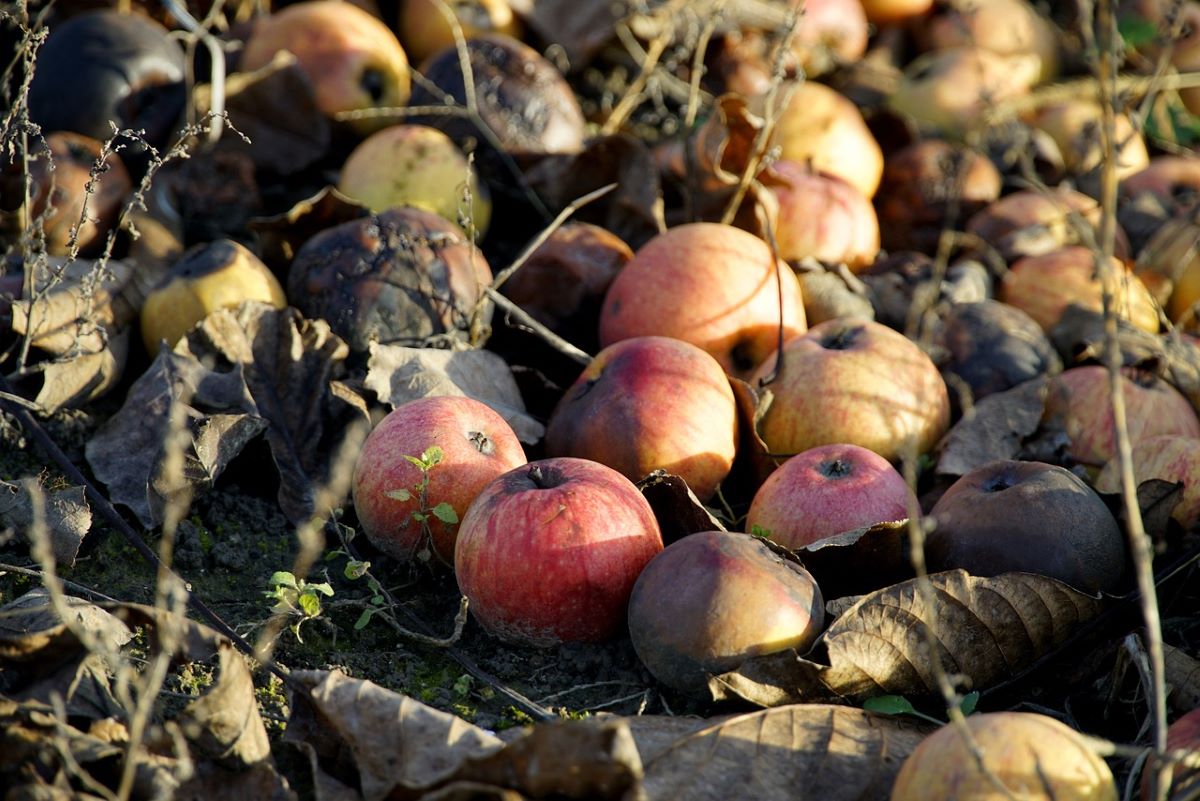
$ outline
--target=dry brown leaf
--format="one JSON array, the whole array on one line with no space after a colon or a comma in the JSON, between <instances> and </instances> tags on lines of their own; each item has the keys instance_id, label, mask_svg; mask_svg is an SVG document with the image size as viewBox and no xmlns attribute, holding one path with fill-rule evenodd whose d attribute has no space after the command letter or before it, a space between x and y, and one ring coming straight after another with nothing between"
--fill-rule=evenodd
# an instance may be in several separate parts
<instances>
[{"instance_id":1,"label":"dry brown leaf","mask_svg":"<svg viewBox=\"0 0 1200 801\"><path fill-rule=\"evenodd\" d=\"M788 651L747 661L737 671L713 678L709 684L715 698L739 697L767 707L802 701L841 698L857 703L875 695L894 694L912 698L936 696L938 691L925 631L932 630L937 647L937 656L948 673L962 675L970 690L981 690L1012 677L1065 641L1078 625L1100 612L1101 602L1048 577L1014 572L991 578L972 577L960 569L930 575L934 596L934 606L927 605L914 579L866 595L835 620L817 643L829 661L821 665Z\"/></svg>"},{"instance_id":2,"label":"dry brown leaf","mask_svg":"<svg viewBox=\"0 0 1200 801\"><path fill-rule=\"evenodd\" d=\"M1039 377L1002 392L992 394L980 399L971 412L954 425L943 440L937 465L937 472L942 475L961 476L978 466L993 460L1016 458L1025 440L1036 432L1043 416L1049 381L1044 377Z\"/></svg>"},{"instance_id":3,"label":"dry brown leaf","mask_svg":"<svg viewBox=\"0 0 1200 801\"><path fill-rule=\"evenodd\" d=\"M688 535L705 531L726 531L722 523L706 509L681 477L658 469L637 482L638 488L649 503L659 524L664 544L668 545Z\"/></svg>"},{"instance_id":4,"label":"dry brown leaf","mask_svg":"<svg viewBox=\"0 0 1200 801\"><path fill-rule=\"evenodd\" d=\"M816 580L826 600L869 592L914 577L909 554L908 520L882 522L871 526L848 531L826 538L797 550L796 554Z\"/></svg>"},{"instance_id":5,"label":"dry brown leaf","mask_svg":"<svg viewBox=\"0 0 1200 801\"><path fill-rule=\"evenodd\" d=\"M1181 649L1168 645L1164 645L1164 660L1166 680L1169 691L1168 699L1172 707L1180 713L1185 713L1200 707L1200 661L1190 656Z\"/></svg>"},{"instance_id":6,"label":"dry brown leaf","mask_svg":"<svg viewBox=\"0 0 1200 801\"><path fill-rule=\"evenodd\" d=\"M296 253L308 239L321 231L339 224L370 215L370 210L338 192L333 186L327 186L312 196L298 202L286 212L270 217L256 218L249 221L248 227L258 235L261 259L279 275L286 275L287 270Z\"/></svg>"},{"instance_id":7,"label":"dry brown leaf","mask_svg":"<svg viewBox=\"0 0 1200 801\"><path fill-rule=\"evenodd\" d=\"M707 799L752 798L758 801L886 801L901 763L927 733L916 725L842 706L812 704L792 706L682 724L675 718L634 717L628 720L643 757L645 773L643 788L647 799ZM657 727L678 738L666 744Z\"/></svg>"},{"instance_id":8,"label":"dry brown leaf","mask_svg":"<svg viewBox=\"0 0 1200 801\"><path fill-rule=\"evenodd\" d=\"M1107 338L1103 315L1093 310L1073 304L1065 309L1059 321L1049 333L1051 342L1062 358L1067 367L1103 360ZM1126 320L1118 318L1118 341L1123 365L1141 367L1161 375L1166 358L1166 342L1162 337L1136 328Z\"/></svg>"},{"instance_id":9,"label":"dry brown leaf","mask_svg":"<svg viewBox=\"0 0 1200 801\"><path fill-rule=\"evenodd\" d=\"M56 564L62 567L72 567L84 538L90 530L92 519L83 486L50 491L45 490L40 479L24 478L13 484L0 480L0 531L7 527L15 529L18 534L26 538L34 519L33 490L37 486L43 505L40 511Z\"/></svg>"},{"instance_id":10,"label":"dry brown leaf","mask_svg":"<svg viewBox=\"0 0 1200 801\"><path fill-rule=\"evenodd\" d=\"M368 368L364 386L375 393L382 402L394 408L408 401L431 396L463 396L482 402L502 416L523 444L536 444L544 434L544 426L526 412L523 398L510 368L500 356L489 351L479 350L456 351L426 348L416 348L372 342L369 347Z\"/></svg>"},{"instance_id":11,"label":"dry brown leaf","mask_svg":"<svg viewBox=\"0 0 1200 801\"><path fill-rule=\"evenodd\" d=\"M199 756L229 770L237 771L268 760L270 756L270 748L265 727L257 710L253 678L243 656L227 641L217 643L218 677L211 689L198 699L189 704L177 719Z\"/></svg>"}]
</instances>

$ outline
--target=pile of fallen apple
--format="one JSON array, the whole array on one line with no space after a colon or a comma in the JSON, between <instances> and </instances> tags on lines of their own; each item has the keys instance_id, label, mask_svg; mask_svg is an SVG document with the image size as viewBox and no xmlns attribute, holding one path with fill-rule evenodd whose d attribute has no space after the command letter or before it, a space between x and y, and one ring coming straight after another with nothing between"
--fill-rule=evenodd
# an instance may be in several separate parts
<instances>
[{"instance_id":1,"label":"pile of fallen apple","mask_svg":"<svg viewBox=\"0 0 1200 801\"><path fill-rule=\"evenodd\" d=\"M1200 88L1117 94L1110 146L1078 8L1039 9L1023 0L809 0L797 21L786 3L667 3L625 14L604 3L409 0L380 17L346 2L307 0L231 24L221 35L229 93L226 119L214 88L188 93L192 72L220 76L210 55L193 62L164 26L189 27L169 14L63 10L54 18L28 86L28 117L46 136L5 167L0 204L12 257L0 276L5 372L46 410L87 403L122 384L121 369L181 346L213 311L258 302L323 322L348 348L349 381L384 347L482 348L493 329L510 364L542 371L543 432L520 441L504 414L466 391L395 404L363 392L377 421L353 468L353 513L371 545L394 565L418 560L452 571L476 621L500 639L537 646L629 636L650 673L674 690L761 699L763 658L799 660L885 593L914 592L908 537L922 531L927 571L950 582L1033 574L1087 604L1132 590L1125 532L1110 497L1120 489L1109 375L1103 366L1104 270L1111 271L1125 366L1120 377L1136 482L1175 481L1171 549L1179 556L1200 519L1200 205L1200 161L1191 153ZM979 748L1019 797L1058 797L1015 749L1037 742L1080 798L1115 798L1108 766L1052 720L1010 714L969 718ZM1122 68L1131 74L1186 72L1200 63L1200 4L1144 1L1120 5ZM204 119L190 143L229 186L212 189L233 220L202 233L180 222L190 185L156 195L161 158L186 119ZM642 47L648 79L640 111L602 85L619 29ZM79 359L81 336L109 366L65 388L16 363L22 340L51 364ZM916 751L958 772L975 770L960 734L945 729ZM961 787L936 795L932 767L908 763L892 798L976 797ZM666 481L706 526L666 519L642 491ZM253 102L294 91L299 124L255 118ZM915 688L887 675L854 687L823 680L828 696L859 700L885 688ZM307 161L286 166L254 137L271 123ZM1101 212L1106 168L1120 181L1115 223ZM600 189L567 223L546 224L582 194ZM1007 404L1034 401L1033 425L1006 417ZM129 234L133 219L149 234L176 226L166 246ZM302 147L300 128L319 117L322 134ZM205 151L205 136L223 122L222 150ZM67 309L38 305L64 283ZM258 185L254 219L236 213ZM674 108L674 127L652 113L651 105ZM886 570L854 561L886 552ZM776 686L781 698L807 697L794 686Z\"/></svg>"}]
</instances>

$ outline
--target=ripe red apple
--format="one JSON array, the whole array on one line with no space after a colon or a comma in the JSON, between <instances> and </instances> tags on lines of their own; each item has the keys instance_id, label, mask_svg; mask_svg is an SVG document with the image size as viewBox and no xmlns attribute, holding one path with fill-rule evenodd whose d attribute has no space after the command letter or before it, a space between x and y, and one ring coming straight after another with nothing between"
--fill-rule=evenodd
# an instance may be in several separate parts
<instances>
[{"instance_id":1,"label":"ripe red apple","mask_svg":"<svg viewBox=\"0 0 1200 801\"><path fill-rule=\"evenodd\" d=\"M708 676L732 670L750 657L791 649L802 652L809 647L823 628L824 606L820 590L811 575L796 563L780 556L757 538L737 532L710 531L692 534L673 543L649 563L638 578L629 603L629 628L634 649L648 670L664 685L687 691L702 690Z\"/></svg>"},{"instance_id":2,"label":"ripe red apple","mask_svg":"<svg viewBox=\"0 0 1200 801\"><path fill-rule=\"evenodd\" d=\"M458 523L481 490L495 478L527 461L515 433L500 415L479 401L459 396L438 396L409 401L389 413L372 431L363 445L354 469L352 489L355 510L366 536L375 547L398 560L409 561L431 544L437 556L447 563L453 563ZM442 451L441 461L425 472L411 461L435 446ZM440 517L427 511L445 502L455 515ZM425 522L433 542L425 541ZM427 474L428 483L421 498L422 485ZM426 514L424 522L413 514Z\"/></svg>"},{"instance_id":3,"label":"ripe red apple","mask_svg":"<svg viewBox=\"0 0 1200 801\"><path fill-rule=\"evenodd\" d=\"M340 112L403 106L409 98L411 87L410 67L405 53L394 33L377 17L351 3L338 0L305 0L278 10L256 22L242 52L241 69L251 71L265 67L279 51L291 51L312 83L318 108L331 117ZM394 119L380 118L353 121L351 126L364 135L394 123Z\"/></svg>"},{"instance_id":4,"label":"ripe red apple","mask_svg":"<svg viewBox=\"0 0 1200 801\"><path fill-rule=\"evenodd\" d=\"M1024 801L1118 801L1116 782L1106 762L1072 729L1051 717L1025 712L994 712L970 715L965 721L970 740L954 725L947 725L925 738L905 760L893 785L891 801L956 801L1014 798Z\"/></svg>"},{"instance_id":5,"label":"ripe red apple","mask_svg":"<svg viewBox=\"0 0 1200 801\"><path fill-rule=\"evenodd\" d=\"M986 463L961 476L941 497L929 513L936 526L926 539L926 553L930 571L963 569L976 576L993 576L1008 572L1029 572L1053 577L1085 592L1114 589L1124 573L1125 552L1122 532L1105 503L1083 480L1065 468L1040 462L1000 460Z\"/></svg>"},{"instance_id":6,"label":"ripe red apple","mask_svg":"<svg viewBox=\"0 0 1200 801\"><path fill-rule=\"evenodd\" d=\"M780 257L791 262L811 257L828 264L845 263L852 271L860 271L873 263L880 249L880 229L875 210L869 199L854 187L837 176L817 173L798 163L782 160L771 165L767 184L779 203L775 235Z\"/></svg>"},{"instance_id":7,"label":"ripe red apple","mask_svg":"<svg viewBox=\"0 0 1200 801\"><path fill-rule=\"evenodd\" d=\"M636 336L669 336L692 343L712 355L728 374L746 378L777 347L781 313L778 296L782 288L782 321L785 340L806 330L802 293L798 280L788 265L775 261L767 244L744 230L714 223L694 223L675 227L655 237L640 248L609 287L601 312L599 334L602 347Z\"/></svg>"},{"instance_id":8,"label":"ripe red apple","mask_svg":"<svg viewBox=\"0 0 1200 801\"><path fill-rule=\"evenodd\" d=\"M872 198L880 182L884 161L881 148L868 127L861 112L853 102L830 87L811 81L806 81L789 87L791 95L776 124L774 142L780 149L780 158L800 164L809 164L815 170L840 177L860 191L867 198Z\"/></svg>"},{"instance_id":9,"label":"ripe red apple","mask_svg":"<svg viewBox=\"0 0 1200 801\"><path fill-rule=\"evenodd\" d=\"M1098 365L1086 365L1067 370L1053 378L1046 402L1046 418L1060 417L1070 440L1069 456L1082 464L1101 467L1115 454L1115 431L1107 369ZM1200 439L1200 420L1190 403L1175 387L1151 372L1128 367L1122 369L1121 386L1125 402L1128 433L1133 445L1155 436L1171 434Z\"/></svg>"},{"instance_id":10,"label":"ripe red apple","mask_svg":"<svg viewBox=\"0 0 1200 801\"><path fill-rule=\"evenodd\" d=\"M908 517L912 494L903 477L886 459L863 447L846 444L832 444L812 448L788 459L768 477L755 494L745 521L746 532L763 534L782 546L794 550L842 532Z\"/></svg>"},{"instance_id":11,"label":"ripe red apple","mask_svg":"<svg viewBox=\"0 0 1200 801\"><path fill-rule=\"evenodd\" d=\"M1171 515L1184 529L1190 529L1200 521L1200 440L1180 435L1161 435L1140 440L1132 449L1132 471L1137 484L1152 479L1183 483L1182 496ZM1115 493L1120 491L1119 462L1114 458L1107 463L1096 478L1095 486L1098 492Z\"/></svg>"},{"instance_id":12,"label":"ripe red apple","mask_svg":"<svg viewBox=\"0 0 1200 801\"><path fill-rule=\"evenodd\" d=\"M760 432L772 454L794 454L822 444L847 443L863 446L893 462L913 448L913 455L929 451L949 426L949 399L947 389L934 363L918 346L894 330L874 321L840 318L821 323L805 334L787 341L782 351L782 364L774 381L766 386L774 397L760 422ZM775 370L776 357L766 361L751 381L757 385Z\"/></svg>"},{"instance_id":13,"label":"ripe red apple","mask_svg":"<svg viewBox=\"0 0 1200 801\"><path fill-rule=\"evenodd\" d=\"M737 408L729 381L721 366L708 353L686 342L666 337L636 337L618 342L602 350L569 388L550 417L544 439L547 456L572 456L594 460L613 468L635 482L657 468L681 476L701 500L707 500L730 471L737 448Z\"/></svg>"},{"instance_id":14,"label":"ripe red apple","mask_svg":"<svg viewBox=\"0 0 1200 801\"><path fill-rule=\"evenodd\" d=\"M472 614L489 632L506 641L542 646L579 641L601 641L613 637L623 628L629 596L636 579L649 561L664 548L652 508L631 481L609 467L588 460L564 457L537 461L503 474L485 487L463 518L455 551L455 567L459 589L469 600Z\"/></svg>"},{"instance_id":15,"label":"ripe red apple","mask_svg":"<svg viewBox=\"0 0 1200 801\"><path fill-rule=\"evenodd\" d=\"M1049 334L1068 306L1075 305L1098 312L1102 310L1102 282L1097 272L1095 255L1088 247L1070 246L1041 255L1025 257L1014 263L1001 282L998 295L999 299L1026 312ZM1142 330L1156 333L1159 328L1158 307L1146 286L1118 260L1113 258L1110 263L1118 278L1118 290L1115 299L1117 313Z\"/></svg>"}]
</instances>

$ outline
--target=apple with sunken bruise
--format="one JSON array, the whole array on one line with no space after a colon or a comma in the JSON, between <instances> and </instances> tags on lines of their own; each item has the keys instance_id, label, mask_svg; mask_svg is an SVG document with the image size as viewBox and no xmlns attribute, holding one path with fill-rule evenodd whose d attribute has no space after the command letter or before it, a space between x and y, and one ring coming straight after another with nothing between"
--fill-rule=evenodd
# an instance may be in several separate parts
<instances>
[{"instance_id":1,"label":"apple with sunken bruise","mask_svg":"<svg viewBox=\"0 0 1200 801\"><path fill-rule=\"evenodd\" d=\"M635 482L657 468L681 477L701 500L708 500L731 469L737 448L737 409L728 377L716 360L700 348L677 339L651 336L621 340L598 353L560 400L547 424L545 447L547 456L572 456L594 460L615 469Z\"/></svg>"}]
</instances>

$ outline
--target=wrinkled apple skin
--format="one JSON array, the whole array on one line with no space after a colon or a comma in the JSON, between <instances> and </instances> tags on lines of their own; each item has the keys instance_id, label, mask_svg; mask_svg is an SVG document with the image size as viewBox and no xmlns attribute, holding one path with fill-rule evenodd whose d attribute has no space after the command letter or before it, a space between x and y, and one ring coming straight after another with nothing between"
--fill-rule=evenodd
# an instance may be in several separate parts
<instances>
[{"instance_id":1,"label":"wrinkled apple skin","mask_svg":"<svg viewBox=\"0 0 1200 801\"><path fill-rule=\"evenodd\" d=\"M710 498L732 467L737 448L737 410L729 380L720 365L709 354L689 343L666 337L640 337L619 341L599 352L564 395L548 421L545 442L547 456L572 456L594 460L613 468L635 482L657 468L682 477L701 501Z\"/></svg>"},{"instance_id":2,"label":"wrinkled apple skin","mask_svg":"<svg viewBox=\"0 0 1200 801\"><path fill-rule=\"evenodd\" d=\"M602 347L636 336L669 336L692 343L712 355L729 374L745 378L777 348L780 322L779 289L781 281L783 301L783 335L785 340L806 330L802 293L795 273L785 264L777 263L765 241L735 227L711 223L691 223L672 228L643 245L611 284L602 307L599 334Z\"/></svg>"},{"instance_id":3,"label":"wrinkled apple skin","mask_svg":"<svg viewBox=\"0 0 1200 801\"><path fill-rule=\"evenodd\" d=\"M1182 496L1171 515L1185 530L1189 530L1200 522L1200 440L1191 437L1176 435L1161 435L1147 438L1137 443L1132 450L1132 473L1137 484L1153 479L1183 483ZM1118 460L1114 458L1105 465L1096 479L1095 486L1098 492L1111 493L1120 492L1120 469Z\"/></svg>"},{"instance_id":4,"label":"wrinkled apple skin","mask_svg":"<svg viewBox=\"0 0 1200 801\"><path fill-rule=\"evenodd\" d=\"M246 301L260 301L281 309L288 305L282 286L267 266L255 255L239 243L226 239L194 247L178 262L148 294L141 310L140 321L142 338L148 352L155 356L164 341L170 349L194 326L215 310L223 308L234 308Z\"/></svg>"},{"instance_id":5,"label":"wrinkled apple skin","mask_svg":"<svg viewBox=\"0 0 1200 801\"><path fill-rule=\"evenodd\" d=\"M875 210L870 201L854 187L837 176L816 173L797 163L781 160L771 165L769 186L779 203L775 235L780 257L791 262L810 257L828 264L844 263L853 271L859 271L872 264L880 248L880 229Z\"/></svg>"},{"instance_id":6,"label":"wrinkled apple skin","mask_svg":"<svg viewBox=\"0 0 1200 801\"><path fill-rule=\"evenodd\" d=\"M894 783L890 801L997 801L1013 797L1026 801L1117 801L1116 783L1106 763L1069 727L1052 718L1035 713L1015 712L995 712L971 715L964 720L974 743L970 743L956 725L947 725L927 737L906 759ZM993 784L996 779L1008 790L1007 794ZM983 771L974 754L982 754Z\"/></svg>"},{"instance_id":7,"label":"wrinkled apple skin","mask_svg":"<svg viewBox=\"0 0 1200 801\"><path fill-rule=\"evenodd\" d=\"M912 445L914 455L929 451L949 427L949 399L946 386L929 356L903 335L873 321L840 318L821 323L802 336L795 337L784 344L782 368L767 387L774 397L760 423L760 432L772 454L795 454L823 444L846 443L864 446L891 461L901 458ZM757 386L775 370L775 357L765 362L750 382Z\"/></svg>"},{"instance_id":8,"label":"wrinkled apple skin","mask_svg":"<svg viewBox=\"0 0 1200 801\"><path fill-rule=\"evenodd\" d=\"M660 531L650 506L632 482L611 468L583 459L561 457L537 461L503 474L485 487L461 522L455 552L455 570L460 591L468 598L473 615L485 629L505 641L537 646L603 641L617 635L623 629L630 592L639 573L663 547Z\"/></svg>"},{"instance_id":9,"label":"wrinkled apple skin","mask_svg":"<svg viewBox=\"0 0 1200 801\"><path fill-rule=\"evenodd\" d=\"M1077 305L1096 312L1102 312L1102 283L1097 273L1095 254L1084 246L1071 246L1040 255L1025 257L1014 263L1001 282L998 295L1000 300L1026 312L1049 334L1070 305ZM1158 308L1145 284L1114 257L1111 263L1120 283L1115 299L1117 313L1142 330L1155 333L1159 330Z\"/></svg>"},{"instance_id":10,"label":"wrinkled apple skin","mask_svg":"<svg viewBox=\"0 0 1200 801\"><path fill-rule=\"evenodd\" d=\"M810 449L788 459L766 479L753 498L745 523L746 531L753 533L757 527L774 542L793 550L842 532L908 517L913 496L903 477L889 462L874 452L856 445L832 444Z\"/></svg>"},{"instance_id":11,"label":"wrinkled apple skin","mask_svg":"<svg viewBox=\"0 0 1200 801\"><path fill-rule=\"evenodd\" d=\"M930 571L964 569L975 576L993 576L1009 572L1028 572L1049 576L1085 592L1114 590L1124 574L1125 551L1122 531L1102 499L1077 476L1062 467L1039 462L1002 460L985 463L955 481L929 512L936 528L926 536L926 553Z\"/></svg>"},{"instance_id":12,"label":"wrinkled apple skin","mask_svg":"<svg viewBox=\"0 0 1200 801\"><path fill-rule=\"evenodd\" d=\"M804 72L810 77L830 70L834 65L855 63L866 51L869 39L869 29L867 17L860 0L790 0L793 7L803 7L804 16L803 23L798 25L789 45Z\"/></svg>"},{"instance_id":13,"label":"wrinkled apple skin","mask_svg":"<svg viewBox=\"0 0 1200 801\"><path fill-rule=\"evenodd\" d=\"M406 54L392 31L378 18L351 3L338 0L306 0L283 8L257 21L242 52L241 70L252 71L266 66L279 51L291 51L312 83L318 108L325 114L402 106L408 101L411 90L410 68ZM351 126L364 135L392 124L393 120L382 118L351 121Z\"/></svg>"},{"instance_id":14,"label":"wrinkled apple skin","mask_svg":"<svg viewBox=\"0 0 1200 801\"><path fill-rule=\"evenodd\" d=\"M1036 55L1040 63L1038 83L1052 79L1058 73L1059 61L1057 36L1053 23L1040 15L1027 0L971 0L951 4L945 11L934 16L926 28L917 34L926 39L924 50L939 50L970 45L975 45L1004 56Z\"/></svg>"},{"instance_id":15,"label":"wrinkled apple skin","mask_svg":"<svg viewBox=\"0 0 1200 801\"><path fill-rule=\"evenodd\" d=\"M1098 365L1087 365L1069 369L1052 379L1045 412L1047 418L1061 417L1070 441L1069 456L1082 464L1099 467L1107 463L1115 453L1115 433L1107 369ZM1121 382L1126 408L1126 423L1131 443L1135 447L1142 441L1155 436L1172 434L1192 438L1200 438L1200 420L1188 400L1174 387L1158 376L1131 368L1123 368Z\"/></svg>"},{"instance_id":16,"label":"wrinkled apple skin","mask_svg":"<svg viewBox=\"0 0 1200 801\"><path fill-rule=\"evenodd\" d=\"M366 536L377 549L402 562L412 560L425 544L422 524L411 515L422 510L417 488L422 480L422 471L404 456L419 458L429 447L441 447L443 460L430 470L425 506L428 510L443 502L448 503L460 521L483 488L498 476L527 462L523 449L513 430L498 413L475 399L453 396L439 396L410 401L394 409L374 428L362 447L354 468L352 490L355 511ZM453 564L458 525L431 517L428 521L435 555L447 564ZM396 490L407 490L413 496L405 500L387 495Z\"/></svg>"},{"instance_id":17,"label":"wrinkled apple skin","mask_svg":"<svg viewBox=\"0 0 1200 801\"><path fill-rule=\"evenodd\" d=\"M805 569L773 552L757 538L742 533L710 531L693 534L675 542L647 565L635 584L629 606L629 629L635 650L645 666L664 685L686 691L702 690L708 676L732 670L750 657L790 649L805 652L823 628L824 604L818 585Z\"/></svg>"}]
</instances>

